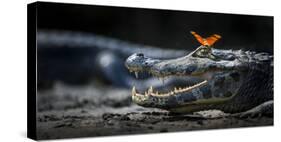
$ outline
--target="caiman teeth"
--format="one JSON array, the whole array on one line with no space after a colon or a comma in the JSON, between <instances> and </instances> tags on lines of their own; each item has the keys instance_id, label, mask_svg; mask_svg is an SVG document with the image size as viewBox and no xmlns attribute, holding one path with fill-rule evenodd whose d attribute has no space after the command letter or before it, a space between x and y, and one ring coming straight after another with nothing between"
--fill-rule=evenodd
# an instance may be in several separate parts
<instances>
[{"instance_id":1,"label":"caiman teeth","mask_svg":"<svg viewBox=\"0 0 281 142\"><path fill-rule=\"evenodd\" d=\"M147 96L149 95L154 96L160 96L158 97L164 96L162 97L173 95L178 95L176 94L187 92L199 87L205 85L207 82L207 80L205 80L192 86L186 87L181 88L181 87L176 88L175 86L174 90L171 91L166 93L158 93L158 91L154 92L153 93L153 88L151 85L147 91L145 91L144 95ZM135 85L132 89L132 95L135 96L141 96L141 94L138 94L136 90Z\"/></svg>"},{"instance_id":2,"label":"caiman teeth","mask_svg":"<svg viewBox=\"0 0 281 142\"><path fill-rule=\"evenodd\" d=\"M148 90L148 94L149 94L153 93L153 89L151 85L150 88Z\"/></svg>"},{"instance_id":3,"label":"caiman teeth","mask_svg":"<svg viewBox=\"0 0 281 142\"><path fill-rule=\"evenodd\" d=\"M138 78L138 72L135 72L135 77Z\"/></svg>"},{"instance_id":4,"label":"caiman teeth","mask_svg":"<svg viewBox=\"0 0 281 142\"><path fill-rule=\"evenodd\" d=\"M151 95L147 93L149 92L145 92L145 96Z\"/></svg>"},{"instance_id":5,"label":"caiman teeth","mask_svg":"<svg viewBox=\"0 0 281 142\"><path fill-rule=\"evenodd\" d=\"M133 96L136 95L136 90L134 85L132 89L132 94Z\"/></svg>"}]
</instances>

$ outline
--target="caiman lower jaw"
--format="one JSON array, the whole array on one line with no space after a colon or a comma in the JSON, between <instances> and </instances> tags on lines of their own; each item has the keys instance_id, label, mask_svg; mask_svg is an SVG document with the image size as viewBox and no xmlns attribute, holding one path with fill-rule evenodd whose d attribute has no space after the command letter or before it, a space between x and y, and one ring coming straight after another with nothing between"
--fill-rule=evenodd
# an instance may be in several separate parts
<instances>
[{"instance_id":1,"label":"caiman lower jaw","mask_svg":"<svg viewBox=\"0 0 281 142\"><path fill-rule=\"evenodd\" d=\"M162 93L158 93L158 91L154 91L152 86L146 91L145 91L144 95L137 92L136 87L135 89L135 85L132 89L132 96L148 96L152 95L150 96L161 97L167 97L172 95L183 94L183 93L191 91L196 88L206 85L208 82L209 81L205 80L192 86L182 87L184 88L178 87L180 88L175 87L174 90L168 91L170 92Z\"/></svg>"}]
</instances>

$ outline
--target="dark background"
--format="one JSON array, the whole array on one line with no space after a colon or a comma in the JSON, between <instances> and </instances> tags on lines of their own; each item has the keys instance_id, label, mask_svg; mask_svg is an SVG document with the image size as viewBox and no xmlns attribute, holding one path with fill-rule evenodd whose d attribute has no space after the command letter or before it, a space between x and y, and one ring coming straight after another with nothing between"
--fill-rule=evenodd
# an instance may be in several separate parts
<instances>
[{"instance_id":1,"label":"dark background","mask_svg":"<svg viewBox=\"0 0 281 142\"><path fill-rule=\"evenodd\" d=\"M160 10L137 8L131 8L103 6L64 4L40 3L38 5L38 29L66 30L87 32L116 38L142 44L157 46L163 48L172 48L191 49L196 47L200 44L193 38L189 32L192 30L197 32L205 37L215 33L220 34L222 38L215 46L216 48L229 49L240 49L262 51L273 53L273 17L267 16L233 15L235 14L222 14L182 11Z\"/></svg>"}]
</instances>

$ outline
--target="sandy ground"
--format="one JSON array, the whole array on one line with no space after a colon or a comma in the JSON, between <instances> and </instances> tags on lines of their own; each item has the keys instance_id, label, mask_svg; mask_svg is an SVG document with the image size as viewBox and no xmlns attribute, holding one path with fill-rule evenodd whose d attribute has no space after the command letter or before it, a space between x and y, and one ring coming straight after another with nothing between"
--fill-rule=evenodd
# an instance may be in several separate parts
<instances>
[{"instance_id":1,"label":"sandy ground","mask_svg":"<svg viewBox=\"0 0 281 142\"><path fill-rule=\"evenodd\" d=\"M103 136L115 135L138 134L150 133L169 132L181 131L198 130L224 128L231 128L257 126L269 126L273 125L273 118L264 116L256 118L240 118L229 116L230 115L217 110L210 110L187 115L176 115L163 110L146 108L141 107L131 103L130 90L93 85L81 86L77 87L73 86L68 86L61 84L57 84L51 89L38 91L38 95L37 134L39 139L48 139L67 138L80 137Z\"/></svg>"}]
</instances>

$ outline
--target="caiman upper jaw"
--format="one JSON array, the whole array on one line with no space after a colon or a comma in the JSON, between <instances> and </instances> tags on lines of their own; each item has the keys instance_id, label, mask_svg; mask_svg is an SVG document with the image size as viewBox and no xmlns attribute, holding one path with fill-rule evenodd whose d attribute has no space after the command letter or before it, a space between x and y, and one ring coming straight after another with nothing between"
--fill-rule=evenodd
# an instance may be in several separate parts
<instances>
[{"instance_id":1,"label":"caiman upper jaw","mask_svg":"<svg viewBox=\"0 0 281 142\"><path fill-rule=\"evenodd\" d=\"M250 60L247 52L227 50L223 50L213 49L205 53L205 49L210 49L204 46L200 46L195 50L187 55L186 56L174 59L162 60L150 58L141 53L136 53L132 55L126 60L125 65L129 71L134 72L140 72L144 71L158 77L166 77L171 75L175 75L179 76L184 75L196 75L196 76L204 74L206 72L214 71L239 70L247 70L249 65L246 62Z\"/></svg>"}]
</instances>

